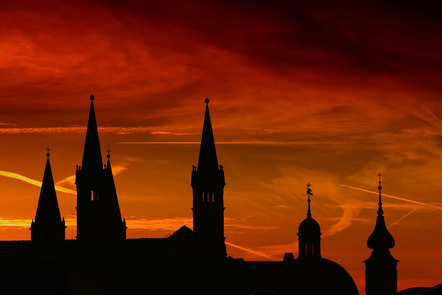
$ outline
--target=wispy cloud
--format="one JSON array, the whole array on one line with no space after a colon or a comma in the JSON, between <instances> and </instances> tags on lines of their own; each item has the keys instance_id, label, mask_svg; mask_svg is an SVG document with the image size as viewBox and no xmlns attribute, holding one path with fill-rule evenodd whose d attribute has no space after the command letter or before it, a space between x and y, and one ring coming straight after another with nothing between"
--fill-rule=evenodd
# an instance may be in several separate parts
<instances>
[{"instance_id":1,"label":"wispy cloud","mask_svg":"<svg viewBox=\"0 0 442 295\"><path fill-rule=\"evenodd\" d=\"M65 133L69 134L76 133L85 133L87 127L81 126L72 126L68 127L27 127L21 128L17 127L11 128L0 128L0 134L61 134ZM127 134L131 134L139 132L151 132L154 127L98 127L99 132L106 133Z\"/></svg>"},{"instance_id":2,"label":"wispy cloud","mask_svg":"<svg viewBox=\"0 0 442 295\"><path fill-rule=\"evenodd\" d=\"M357 217L360 211L360 209L354 206L348 206L344 203L341 203L340 206L343 210L343 214L340 218L338 222L331 227L324 235L324 237L333 235L340 232L349 227L350 227L355 217Z\"/></svg>"},{"instance_id":3,"label":"wispy cloud","mask_svg":"<svg viewBox=\"0 0 442 295\"><path fill-rule=\"evenodd\" d=\"M442 208L442 207L437 206L429 203L425 203L408 199L400 197L384 194L381 195L383 196L402 201L426 206L431 207L435 209L441 210ZM364 189L346 185L340 184L340 186L356 190L369 193L378 195L380 193L378 192L372 191Z\"/></svg>"},{"instance_id":4,"label":"wispy cloud","mask_svg":"<svg viewBox=\"0 0 442 295\"><path fill-rule=\"evenodd\" d=\"M145 229L155 231L166 231L171 232L175 231L184 225L189 226L187 227L192 227L193 219L185 217L177 217L173 218L158 219L138 218L126 218L126 222L129 230L132 229Z\"/></svg>"},{"instance_id":5,"label":"wispy cloud","mask_svg":"<svg viewBox=\"0 0 442 295\"><path fill-rule=\"evenodd\" d=\"M75 180L76 176L75 175L71 175L55 183L56 186L60 186L64 184L68 184L74 186L75 186ZM116 166L112 166L112 171L114 176L116 176L123 172L123 171L127 170L127 166L117 165Z\"/></svg>"},{"instance_id":6,"label":"wispy cloud","mask_svg":"<svg viewBox=\"0 0 442 295\"><path fill-rule=\"evenodd\" d=\"M38 181L27 177L17 173L0 170L0 176L2 176L10 178L19 180L36 186L41 187L42 183L41 181ZM55 185L55 189L58 191L74 195L76 195L76 191L57 185Z\"/></svg>"},{"instance_id":7,"label":"wispy cloud","mask_svg":"<svg viewBox=\"0 0 442 295\"><path fill-rule=\"evenodd\" d=\"M4 229L12 227L18 227L29 228L31 224L31 219L27 219L23 218L22 219L18 218L0 218L0 229Z\"/></svg>"},{"instance_id":8,"label":"wispy cloud","mask_svg":"<svg viewBox=\"0 0 442 295\"><path fill-rule=\"evenodd\" d=\"M0 229L5 229L13 227L14 228L29 228L33 219L27 218L8 218L0 217ZM65 224L70 228L76 228L76 218L65 218Z\"/></svg>"},{"instance_id":9,"label":"wispy cloud","mask_svg":"<svg viewBox=\"0 0 442 295\"><path fill-rule=\"evenodd\" d=\"M247 247L240 246L229 242L225 242L226 245L242 250L246 252L248 252L262 257L266 258L270 260L276 260L276 258L272 256L257 250L252 249Z\"/></svg>"},{"instance_id":10,"label":"wispy cloud","mask_svg":"<svg viewBox=\"0 0 442 295\"><path fill-rule=\"evenodd\" d=\"M286 146L300 145L321 144L336 144L338 143L332 140L328 141L322 141L318 142L313 140L309 141L301 140L303 141L286 141L264 140L251 140L249 141L217 141L215 145L263 145ZM117 142L117 144L132 145L197 145L201 143L198 141L124 141L122 142Z\"/></svg>"},{"instance_id":11,"label":"wispy cloud","mask_svg":"<svg viewBox=\"0 0 442 295\"><path fill-rule=\"evenodd\" d=\"M400 222L414 212L420 208L418 207L414 209L409 212L394 222L388 226L386 227L389 228L395 225Z\"/></svg>"},{"instance_id":12,"label":"wispy cloud","mask_svg":"<svg viewBox=\"0 0 442 295\"><path fill-rule=\"evenodd\" d=\"M151 131L153 132L149 132L153 135L175 135L179 136L186 135L194 135L194 133L178 132L162 131Z\"/></svg>"}]
</instances>

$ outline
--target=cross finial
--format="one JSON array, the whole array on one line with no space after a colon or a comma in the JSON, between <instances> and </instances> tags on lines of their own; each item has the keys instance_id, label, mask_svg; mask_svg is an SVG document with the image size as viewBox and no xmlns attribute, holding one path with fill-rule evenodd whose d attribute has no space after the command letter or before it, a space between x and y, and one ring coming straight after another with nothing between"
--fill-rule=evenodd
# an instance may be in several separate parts
<instances>
[{"instance_id":1,"label":"cross finial","mask_svg":"<svg viewBox=\"0 0 442 295\"><path fill-rule=\"evenodd\" d=\"M46 155L49 159L50 153L48 153L52 150L48 147L45 149L47 151Z\"/></svg>"},{"instance_id":2,"label":"cross finial","mask_svg":"<svg viewBox=\"0 0 442 295\"><path fill-rule=\"evenodd\" d=\"M381 215L383 214L382 206L381 195L382 186L381 185L381 178L382 174L380 172L376 175L379 177L379 184L378 188L379 192L379 201L378 206L379 204L378 214Z\"/></svg>"},{"instance_id":3,"label":"cross finial","mask_svg":"<svg viewBox=\"0 0 442 295\"><path fill-rule=\"evenodd\" d=\"M111 151L109 147L106 151L107 153L107 158L109 159L111 157L110 154Z\"/></svg>"}]
</instances>

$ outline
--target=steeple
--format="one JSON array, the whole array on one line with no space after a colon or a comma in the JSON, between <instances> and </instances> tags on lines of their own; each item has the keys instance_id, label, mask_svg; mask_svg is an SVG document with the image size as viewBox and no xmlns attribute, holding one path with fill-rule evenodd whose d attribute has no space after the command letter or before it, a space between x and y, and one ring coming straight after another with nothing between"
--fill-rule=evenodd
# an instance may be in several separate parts
<instances>
[{"instance_id":1,"label":"steeple","mask_svg":"<svg viewBox=\"0 0 442 295\"><path fill-rule=\"evenodd\" d=\"M367 246L372 249L377 250L387 250L395 246L395 241L394 239L387 229L384 218L383 214L381 194L382 189L381 182L381 176L380 172L378 175L379 179L379 187L378 185L379 196L378 209L377 214L378 214L376 223L375 228L373 232L370 236L367 242Z\"/></svg>"},{"instance_id":2,"label":"steeple","mask_svg":"<svg viewBox=\"0 0 442 295\"><path fill-rule=\"evenodd\" d=\"M65 238L65 221L61 219L52 173L49 157L50 157L49 148L47 148L47 152L46 154L47 158L37 209L35 219L31 224L31 241L44 242L63 241Z\"/></svg>"},{"instance_id":3,"label":"steeple","mask_svg":"<svg viewBox=\"0 0 442 295\"><path fill-rule=\"evenodd\" d=\"M394 295L397 291L397 260L392 256L389 249L395 247L395 241L393 237L389 232L386 226L383 214L384 214L382 207L382 198L381 173L378 173L379 183L378 187L379 193L379 198L376 224L374 229L367 242L367 246L373 250L370 258L365 261L366 267L366 295Z\"/></svg>"},{"instance_id":4,"label":"steeple","mask_svg":"<svg viewBox=\"0 0 442 295\"><path fill-rule=\"evenodd\" d=\"M91 102L88 123L86 136L83 156L82 165L82 170L94 174L103 169L103 164L99 140L98 131L95 113L94 104L94 100L95 98L92 94L90 97Z\"/></svg>"},{"instance_id":5,"label":"steeple","mask_svg":"<svg viewBox=\"0 0 442 295\"><path fill-rule=\"evenodd\" d=\"M107 151L107 163L104 170L104 177L107 184L106 188L108 191L106 192L109 197L108 203L108 208L107 212L109 216L109 222L114 230L113 235L119 235L119 231L124 231L124 239L125 237L125 233L127 228L125 219L121 222L122 218L119 206L115 184L112 171L110 160L111 155L110 154L110 148Z\"/></svg>"},{"instance_id":6,"label":"steeple","mask_svg":"<svg viewBox=\"0 0 442 295\"><path fill-rule=\"evenodd\" d=\"M224 231L224 216L223 189L225 184L223 167L218 165L212 128L208 104L210 99L205 98L206 108L202 136L198 163L197 167L193 166L192 173L191 185L193 189L193 215L194 231L196 235L200 240L203 251L207 255L219 258L225 258L226 254Z\"/></svg>"},{"instance_id":7,"label":"steeple","mask_svg":"<svg viewBox=\"0 0 442 295\"><path fill-rule=\"evenodd\" d=\"M298 229L298 247L299 245L298 256L299 258L310 257L321 257L320 250L320 237L322 234L320 231L320 226L312 217L310 205L311 201L311 197L313 196L310 183L308 183L307 186L307 203L308 201L307 218L302 221Z\"/></svg>"},{"instance_id":8,"label":"steeple","mask_svg":"<svg viewBox=\"0 0 442 295\"><path fill-rule=\"evenodd\" d=\"M121 240L126 238L126 222L122 220L116 190L110 163L110 149L108 152L108 160L107 165L103 167L97 124L94 107L94 101L95 97L90 95L91 103L82 164L81 168L77 166L76 175L77 197L77 239L84 241L98 241Z\"/></svg>"},{"instance_id":9,"label":"steeple","mask_svg":"<svg viewBox=\"0 0 442 295\"><path fill-rule=\"evenodd\" d=\"M213 133L210 116L209 108L208 103L209 105L209 100L207 97L205 100L206 105L204 122L202 134L198 164L198 170L203 171L209 173L216 173L218 170L218 164Z\"/></svg>"}]
</instances>

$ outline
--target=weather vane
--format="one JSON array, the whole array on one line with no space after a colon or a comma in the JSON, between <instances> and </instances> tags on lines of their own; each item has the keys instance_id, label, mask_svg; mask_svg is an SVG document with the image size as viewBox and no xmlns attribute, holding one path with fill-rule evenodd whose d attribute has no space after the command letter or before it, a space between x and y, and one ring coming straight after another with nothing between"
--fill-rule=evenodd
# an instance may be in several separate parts
<instances>
[{"instance_id":1,"label":"weather vane","mask_svg":"<svg viewBox=\"0 0 442 295\"><path fill-rule=\"evenodd\" d=\"M313 194L312 191L310 187L311 187L311 184L309 183L307 183L307 191L306 193L308 197L308 201L310 202L310 197L314 195Z\"/></svg>"}]
</instances>

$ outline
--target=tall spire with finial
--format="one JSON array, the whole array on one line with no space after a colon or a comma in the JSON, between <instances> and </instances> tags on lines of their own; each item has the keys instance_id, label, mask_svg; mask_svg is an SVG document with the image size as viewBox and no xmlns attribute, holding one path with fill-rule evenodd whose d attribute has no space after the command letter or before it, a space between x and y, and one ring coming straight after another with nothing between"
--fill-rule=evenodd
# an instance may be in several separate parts
<instances>
[{"instance_id":1,"label":"tall spire with finial","mask_svg":"<svg viewBox=\"0 0 442 295\"><path fill-rule=\"evenodd\" d=\"M126 226L124 221L122 221L113 177L109 159L110 157L110 150L108 150L108 161L105 169L103 166L96 119L94 107L94 102L95 96L90 96L91 103L83 157L82 166L77 168L76 173L77 199L77 239L85 241L98 241L121 240L126 238Z\"/></svg>"},{"instance_id":2,"label":"tall spire with finial","mask_svg":"<svg viewBox=\"0 0 442 295\"><path fill-rule=\"evenodd\" d=\"M198 164L198 171L205 171L209 173L215 173L219 169L218 164L213 133L209 109L209 100L207 97L205 100L206 105L204 122L202 134L200 150Z\"/></svg>"},{"instance_id":3,"label":"tall spire with finial","mask_svg":"<svg viewBox=\"0 0 442 295\"><path fill-rule=\"evenodd\" d=\"M223 190L225 183L223 167L218 165L217 157L208 104L210 99L206 98L205 101L206 105L204 122L200 149L198 163L197 167L193 166L192 173L191 185L193 189L193 214L194 232L201 242L201 250L207 256L225 259L226 253L224 230L224 213Z\"/></svg>"},{"instance_id":4,"label":"tall spire with finial","mask_svg":"<svg viewBox=\"0 0 442 295\"><path fill-rule=\"evenodd\" d=\"M392 256L389 249L395 247L395 241L393 237L389 232L386 226L383 214L384 214L382 207L382 191L381 178L382 174L378 173L379 180L378 185L379 196L376 225L367 242L367 246L373 250L371 256L365 261L366 267L366 295L394 295L397 291L397 260Z\"/></svg>"},{"instance_id":5,"label":"tall spire with finial","mask_svg":"<svg viewBox=\"0 0 442 295\"><path fill-rule=\"evenodd\" d=\"M31 224L31 241L46 242L61 241L65 239L65 222L61 218L52 173L49 157L50 157L50 149L47 147L46 160L46 164L41 189L36 213L35 220Z\"/></svg>"},{"instance_id":6,"label":"tall spire with finial","mask_svg":"<svg viewBox=\"0 0 442 295\"><path fill-rule=\"evenodd\" d=\"M322 235L319 224L312 218L310 203L311 203L311 198L313 195L311 188L311 184L307 182L307 192L306 190L308 204L307 217L306 219L302 221L298 229L298 256L299 258L308 257L320 257L320 236Z\"/></svg>"},{"instance_id":7,"label":"tall spire with finial","mask_svg":"<svg viewBox=\"0 0 442 295\"><path fill-rule=\"evenodd\" d=\"M88 123L86 136L83 156L82 165L82 171L88 171L91 177L103 168L103 164L99 140L97 123L95 114L94 105L94 95L91 95L90 98L91 102Z\"/></svg>"}]
</instances>

